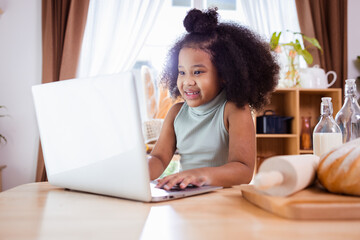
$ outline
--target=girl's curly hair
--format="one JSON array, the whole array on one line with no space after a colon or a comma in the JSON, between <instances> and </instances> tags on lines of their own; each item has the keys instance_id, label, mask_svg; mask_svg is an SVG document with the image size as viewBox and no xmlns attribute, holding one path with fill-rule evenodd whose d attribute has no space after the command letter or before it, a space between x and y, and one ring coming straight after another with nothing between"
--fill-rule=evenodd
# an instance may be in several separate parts
<instances>
[{"instance_id":1,"label":"girl's curly hair","mask_svg":"<svg viewBox=\"0 0 360 240\"><path fill-rule=\"evenodd\" d=\"M257 34L245 27L233 22L222 23L218 23L218 17L217 8L204 11L196 9L190 10L184 20L183 23L187 33L179 39L170 50L168 54L164 69L161 76L161 81L169 90L172 97L176 98L181 95L177 87L178 67L178 58L180 50L185 47L200 49L207 52L211 56L211 60L218 72L219 78L223 81L223 85L226 92L227 100L235 103L239 108L249 104L252 109L259 110L268 103L271 92L275 89L278 80L279 66L270 50L270 46Z\"/></svg>"}]
</instances>

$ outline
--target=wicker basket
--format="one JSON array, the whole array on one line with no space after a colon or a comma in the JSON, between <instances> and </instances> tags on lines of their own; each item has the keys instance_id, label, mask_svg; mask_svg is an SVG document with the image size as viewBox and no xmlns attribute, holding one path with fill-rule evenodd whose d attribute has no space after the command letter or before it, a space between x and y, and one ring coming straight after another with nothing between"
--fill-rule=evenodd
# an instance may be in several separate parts
<instances>
[{"instance_id":1,"label":"wicker basket","mask_svg":"<svg viewBox=\"0 0 360 240\"><path fill-rule=\"evenodd\" d=\"M143 122L143 132L146 145L147 144L156 142L160 134L161 128L163 123L163 119L153 119Z\"/></svg>"}]
</instances>

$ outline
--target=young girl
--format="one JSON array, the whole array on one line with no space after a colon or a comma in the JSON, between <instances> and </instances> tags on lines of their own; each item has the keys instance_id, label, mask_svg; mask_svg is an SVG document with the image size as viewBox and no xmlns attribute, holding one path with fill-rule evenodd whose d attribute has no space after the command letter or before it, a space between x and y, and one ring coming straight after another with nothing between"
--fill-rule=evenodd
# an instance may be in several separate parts
<instances>
[{"instance_id":1,"label":"young girl","mask_svg":"<svg viewBox=\"0 0 360 240\"><path fill-rule=\"evenodd\" d=\"M269 95L276 87L279 68L270 51L269 44L265 42L257 35L245 27L232 23L218 23L217 9L209 9L203 12L193 8L184 19L184 26L188 33L178 40L169 52L168 59L162 76L162 80L168 88L173 98L182 97L185 102L175 104L169 111L164 121L160 136L149 158L150 176L152 180L158 178L166 168L177 150L181 157L181 172L158 179L157 186L168 190L178 183L182 189L190 184L198 186L207 185L214 185L226 187L250 182L253 174L255 159L255 133L251 110L261 109L268 101Z\"/></svg>"}]
</instances>

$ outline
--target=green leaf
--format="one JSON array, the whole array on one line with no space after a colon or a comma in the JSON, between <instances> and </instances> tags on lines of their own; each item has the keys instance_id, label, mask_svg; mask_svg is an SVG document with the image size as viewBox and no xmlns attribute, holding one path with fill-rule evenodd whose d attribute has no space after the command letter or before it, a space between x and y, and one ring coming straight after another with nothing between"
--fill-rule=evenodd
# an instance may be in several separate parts
<instances>
[{"instance_id":1,"label":"green leaf","mask_svg":"<svg viewBox=\"0 0 360 240\"><path fill-rule=\"evenodd\" d=\"M303 57L307 64L312 64L313 60L313 58L311 54L305 49L304 49L300 51L299 54L299 55L303 56Z\"/></svg>"},{"instance_id":2,"label":"green leaf","mask_svg":"<svg viewBox=\"0 0 360 240\"><path fill-rule=\"evenodd\" d=\"M271 39L271 44L272 50L276 48L278 45L283 46L287 46L288 48L286 49L296 51L297 54L303 57L307 64L312 64L313 60L313 58L311 54L307 49L302 47L299 40L297 38L294 43L293 41L286 43L279 44L279 39L281 34L281 31L278 36L277 34L276 36L276 32L274 32ZM304 35L303 33L299 32L294 32L290 30L285 31L290 32L294 35L301 35L305 41L309 42L311 45L317 48L322 52L324 52L323 51L319 43L316 38L311 38ZM358 56L359 62L360 60L360 56Z\"/></svg>"},{"instance_id":3,"label":"green leaf","mask_svg":"<svg viewBox=\"0 0 360 240\"><path fill-rule=\"evenodd\" d=\"M304 35L302 35L304 39L305 40L309 42L311 44L317 48L322 52L323 52L323 51L317 39L315 38L311 38Z\"/></svg>"},{"instance_id":4,"label":"green leaf","mask_svg":"<svg viewBox=\"0 0 360 240\"><path fill-rule=\"evenodd\" d=\"M298 39L296 39L296 41L293 46L294 46L295 51L298 53L303 50L301 45Z\"/></svg>"},{"instance_id":5,"label":"green leaf","mask_svg":"<svg viewBox=\"0 0 360 240\"><path fill-rule=\"evenodd\" d=\"M294 47L295 44L293 42L289 42L289 43L280 44L283 46L289 46Z\"/></svg>"},{"instance_id":6,"label":"green leaf","mask_svg":"<svg viewBox=\"0 0 360 240\"><path fill-rule=\"evenodd\" d=\"M278 45L279 45L279 41L281 34L281 32L278 33L278 36L276 32L275 31L272 35L271 39L270 40L270 44L271 50L275 50Z\"/></svg>"}]
</instances>

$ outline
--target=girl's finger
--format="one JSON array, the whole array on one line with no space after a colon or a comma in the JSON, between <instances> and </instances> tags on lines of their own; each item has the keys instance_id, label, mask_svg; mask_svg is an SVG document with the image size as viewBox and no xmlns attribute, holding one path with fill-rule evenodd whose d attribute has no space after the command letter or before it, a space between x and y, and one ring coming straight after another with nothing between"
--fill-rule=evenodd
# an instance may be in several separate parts
<instances>
[{"instance_id":1,"label":"girl's finger","mask_svg":"<svg viewBox=\"0 0 360 240\"><path fill-rule=\"evenodd\" d=\"M206 178L202 176L201 176L197 178L196 178L194 182L191 183L199 187L205 185L206 183Z\"/></svg>"},{"instance_id":2,"label":"girl's finger","mask_svg":"<svg viewBox=\"0 0 360 240\"><path fill-rule=\"evenodd\" d=\"M161 179L158 179L158 183L156 185L157 188L161 188L167 183L169 178L168 177L168 176Z\"/></svg>"},{"instance_id":3,"label":"girl's finger","mask_svg":"<svg viewBox=\"0 0 360 240\"><path fill-rule=\"evenodd\" d=\"M174 186L179 183L183 181L183 177L182 177L178 175L174 175L174 177L172 178L163 186L165 190L169 190Z\"/></svg>"},{"instance_id":4,"label":"girl's finger","mask_svg":"<svg viewBox=\"0 0 360 240\"><path fill-rule=\"evenodd\" d=\"M182 182L181 180L180 187L181 189L185 189L189 184L193 182L194 178L190 176L188 176L184 178Z\"/></svg>"}]
</instances>

